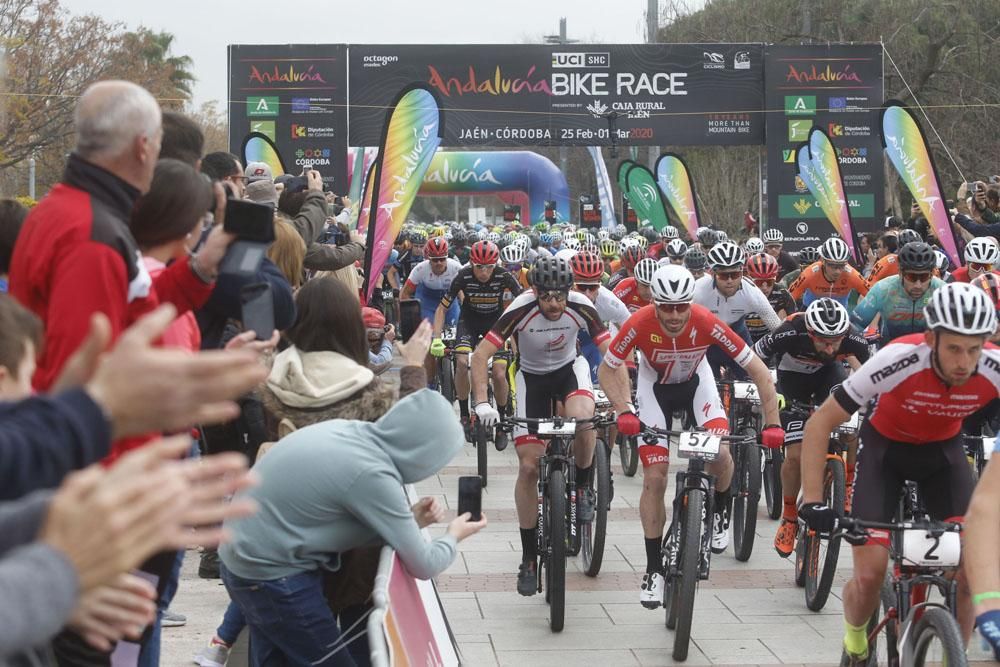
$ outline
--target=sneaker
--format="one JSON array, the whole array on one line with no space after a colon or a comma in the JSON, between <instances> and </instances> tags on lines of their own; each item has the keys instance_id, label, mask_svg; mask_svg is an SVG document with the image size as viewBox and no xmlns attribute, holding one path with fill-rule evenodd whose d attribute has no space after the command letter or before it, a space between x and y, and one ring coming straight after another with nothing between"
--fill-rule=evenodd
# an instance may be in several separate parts
<instances>
[{"instance_id":1,"label":"sneaker","mask_svg":"<svg viewBox=\"0 0 1000 667\"><path fill-rule=\"evenodd\" d=\"M596 501L594 489L587 487L577 489L577 507L578 519L580 523L589 523L594 520L596 512Z\"/></svg>"},{"instance_id":2,"label":"sneaker","mask_svg":"<svg viewBox=\"0 0 1000 667\"><path fill-rule=\"evenodd\" d=\"M532 596L536 594L538 586L537 583L537 564L535 560L522 562L519 567L519 571L517 579L517 592L523 596Z\"/></svg>"},{"instance_id":3,"label":"sneaker","mask_svg":"<svg viewBox=\"0 0 1000 667\"><path fill-rule=\"evenodd\" d=\"M214 637L209 645L201 650L192 660L201 667L224 667L228 659L231 647Z\"/></svg>"},{"instance_id":4,"label":"sneaker","mask_svg":"<svg viewBox=\"0 0 1000 667\"><path fill-rule=\"evenodd\" d=\"M198 576L203 579L221 579L220 564L218 553L215 549L205 549L201 555L198 572Z\"/></svg>"},{"instance_id":5,"label":"sneaker","mask_svg":"<svg viewBox=\"0 0 1000 667\"><path fill-rule=\"evenodd\" d=\"M173 612L169 608L161 614L161 627L180 627L186 625L186 616Z\"/></svg>"},{"instance_id":6,"label":"sneaker","mask_svg":"<svg viewBox=\"0 0 1000 667\"><path fill-rule=\"evenodd\" d=\"M509 441L509 437L507 432L497 426L495 429L494 441L495 447L497 451L503 451L507 448Z\"/></svg>"},{"instance_id":7,"label":"sneaker","mask_svg":"<svg viewBox=\"0 0 1000 667\"><path fill-rule=\"evenodd\" d=\"M640 602L643 607L651 610L656 609L662 605L665 585L665 579L663 575L659 573L644 573L640 587Z\"/></svg>"},{"instance_id":8,"label":"sneaker","mask_svg":"<svg viewBox=\"0 0 1000 667\"><path fill-rule=\"evenodd\" d=\"M473 438L471 421L469 417L461 417L460 419L463 429L466 442L472 443L474 441Z\"/></svg>"},{"instance_id":9,"label":"sneaker","mask_svg":"<svg viewBox=\"0 0 1000 667\"><path fill-rule=\"evenodd\" d=\"M730 538L729 539L728 522L726 519L725 512L713 514L713 532L711 542L711 550L713 554L720 554L724 552L728 546Z\"/></svg>"},{"instance_id":10,"label":"sneaker","mask_svg":"<svg viewBox=\"0 0 1000 667\"><path fill-rule=\"evenodd\" d=\"M796 534L798 529L797 521L782 518L779 525L774 541L774 547L778 554L783 558L787 558L794 552Z\"/></svg>"}]
</instances>

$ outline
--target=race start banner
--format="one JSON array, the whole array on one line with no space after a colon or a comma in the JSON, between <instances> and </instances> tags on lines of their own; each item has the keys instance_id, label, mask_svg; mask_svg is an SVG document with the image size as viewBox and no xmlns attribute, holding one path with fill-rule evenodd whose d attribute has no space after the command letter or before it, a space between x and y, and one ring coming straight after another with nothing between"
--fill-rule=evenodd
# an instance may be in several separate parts
<instances>
[{"instance_id":1,"label":"race start banner","mask_svg":"<svg viewBox=\"0 0 1000 667\"><path fill-rule=\"evenodd\" d=\"M766 187L767 214L764 226L780 228L790 250L818 245L839 231L827 221L827 213L799 174L796 147L809 140L814 125L824 131L834 146L855 235L881 230L884 216L884 178L879 119L883 98L882 47L877 44L863 45L838 45L768 46L765 50L767 177Z\"/></svg>"},{"instance_id":2,"label":"race start banner","mask_svg":"<svg viewBox=\"0 0 1000 667\"><path fill-rule=\"evenodd\" d=\"M229 73L229 95L230 151L239 156L244 138L253 132L263 135L275 144L289 172L298 175L306 168L318 169L329 189L340 194L346 193L348 180L346 168L347 140L347 46L342 45L230 45L228 51ZM385 110L371 115L378 118L380 132ZM390 99L401 86L389 93ZM378 145L380 135L371 145Z\"/></svg>"}]
</instances>

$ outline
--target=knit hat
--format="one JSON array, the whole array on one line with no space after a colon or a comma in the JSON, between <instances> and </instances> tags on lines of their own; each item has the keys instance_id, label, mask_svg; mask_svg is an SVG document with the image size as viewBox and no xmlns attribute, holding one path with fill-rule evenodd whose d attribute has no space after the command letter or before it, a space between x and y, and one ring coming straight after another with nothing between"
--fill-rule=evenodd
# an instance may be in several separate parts
<instances>
[{"instance_id":1,"label":"knit hat","mask_svg":"<svg viewBox=\"0 0 1000 667\"><path fill-rule=\"evenodd\" d=\"M334 404L351 396L371 383L374 378L373 371L338 353L330 351L304 352L293 346L275 356L273 366L267 380L267 386L281 403L292 408L320 408Z\"/></svg>"},{"instance_id":2,"label":"knit hat","mask_svg":"<svg viewBox=\"0 0 1000 667\"><path fill-rule=\"evenodd\" d=\"M274 183L269 180L258 180L247 185L246 190L247 198L257 203L266 204L276 207L278 202L278 194Z\"/></svg>"},{"instance_id":3,"label":"knit hat","mask_svg":"<svg viewBox=\"0 0 1000 667\"><path fill-rule=\"evenodd\" d=\"M269 181L273 181L273 176L270 168L265 162L249 162L245 168L244 173L248 180L248 184L264 180Z\"/></svg>"}]
</instances>

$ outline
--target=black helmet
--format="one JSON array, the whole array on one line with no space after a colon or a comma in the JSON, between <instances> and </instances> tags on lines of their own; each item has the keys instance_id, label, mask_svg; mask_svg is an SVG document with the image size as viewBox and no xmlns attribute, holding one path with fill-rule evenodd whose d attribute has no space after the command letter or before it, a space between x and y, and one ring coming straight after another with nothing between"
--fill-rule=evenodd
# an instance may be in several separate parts
<instances>
[{"instance_id":1,"label":"black helmet","mask_svg":"<svg viewBox=\"0 0 1000 667\"><path fill-rule=\"evenodd\" d=\"M639 229L639 233L642 237L646 238L649 243L654 243L658 241L658 234L654 228L649 226L645 226Z\"/></svg>"},{"instance_id":2,"label":"black helmet","mask_svg":"<svg viewBox=\"0 0 1000 667\"><path fill-rule=\"evenodd\" d=\"M925 242L919 241L906 243L898 252L897 257L900 270L907 271L932 271L936 266L936 256L931 246Z\"/></svg>"},{"instance_id":3,"label":"black helmet","mask_svg":"<svg viewBox=\"0 0 1000 667\"><path fill-rule=\"evenodd\" d=\"M897 236L898 247L901 248L907 244L915 242L919 242L923 240L918 232L912 229L901 229Z\"/></svg>"},{"instance_id":4,"label":"black helmet","mask_svg":"<svg viewBox=\"0 0 1000 667\"><path fill-rule=\"evenodd\" d=\"M541 256L536 260L531 269L529 275L530 284L539 290L569 290L574 282L574 276L569 262L563 258L552 256Z\"/></svg>"},{"instance_id":5,"label":"black helmet","mask_svg":"<svg viewBox=\"0 0 1000 667\"><path fill-rule=\"evenodd\" d=\"M698 247L693 247L688 250L684 257L684 264L687 269L692 271L699 270L704 270L707 268L708 260L706 253Z\"/></svg>"}]
</instances>

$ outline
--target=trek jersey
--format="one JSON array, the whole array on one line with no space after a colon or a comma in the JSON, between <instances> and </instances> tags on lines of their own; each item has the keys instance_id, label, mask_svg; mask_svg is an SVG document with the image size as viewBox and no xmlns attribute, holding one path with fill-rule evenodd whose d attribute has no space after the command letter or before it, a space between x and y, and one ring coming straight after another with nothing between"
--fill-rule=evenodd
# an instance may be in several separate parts
<instances>
[{"instance_id":1,"label":"trek jersey","mask_svg":"<svg viewBox=\"0 0 1000 667\"><path fill-rule=\"evenodd\" d=\"M638 292L638 284L634 276L625 278L616 284L613 288L614 295L620 299L632 314L650 303L643 299Z\"/></svg>"},{"instance_id":2,"label":"trek jersey","mask_svg":"<svg viewBox=\"0 0 1000 667\"><path fill-rule=\"evenodd\" d=\"M796 306L794 301L786 290L775 285L767 298L769 302L776 314L783 310L786 317L795 312ZM762 338L769 330L762 318L757 312L746 315L745 324L751 336L751 340L755 342Z\"/></svg>"},{"instance_id":3,"label":"trek jersey","mask_svg":"<svg viewBox=\"0 0 1000 667\"><path fill-rule=\"evenodd\" d=\"M807 374L812 374L833 363L837 363L853 355L862 364L869 359L869 346L862 334L856 328L851 327L841 343L839 350L833 358L821 358L817 353L805 324L804 313L796 313L775 330L767 334L755 344L754 350L764 361L778 357L778 370Z\"/></svg>"},{"instance_id":4,"label":"trek jersey","mask_svg":"<svg viewBox=\"0 0 1000 667\"><path fill-rule=\"evenodd\" d=\"M877 401L869 419L872 426L887 439L899 442L918 444L948 440L960 432L963 420L1000 395L1000 348L990 343L983 349L976 371L964 385L953 387L947 386L932 367L932 348L925 343L923 334L912 334L895 340L873 356L859 369L850 375L832 395L845 411L852 413L877 396Z\"/></svg>"},{"instance_id":5,"label":"trek jersey","mask_svg":"<svg viewBox=\"0 0 1000 667\"><path fill-rule=\"evenodd\" d=\"M880 316L879 329L883 339L887 341L905 335L922 332L927 328L922 308L929 302L932 292L945 284L940 278L932 277L929 287L922 297L917 300L911 299L904 289L901 276L897 274L888 277L873 284L868 294L858 302L851 314L851 322L863 330L870 324L876 315Z\"/></svg>"},{"instance_id":6,"label":"trek jersey","mask_svg":"<svg viewBox=\"0 0 1000 667\"><path fill-rule=\"evenodd\" d=\"M706 308L729 326L736 326L752 314L756 314L762 321L767 330L774 330L782 323L768 299L750 278L743 277L740 289L731 297L724 297L716 288L714 275L705 275L695 281L694 294L694 303Z\"/></svg>"},{"instance_id":7,"label":"trek jersey","mask_svg":"<svg viewBox=\"0 0 1000 667\"><path fill-rule=\"evenodd\" d=\"M610 337L596 309L587 297L572 291L568 294L565 311L554 321L545 318L540 309L534 292L526 292L517 297L503 313L493 326L485 338L499 348L509 338L513 338L517 344L519 368L525 372L538 375L552 372L574 362L577 357L577 340L579 331L588 331L595 344L600 345Z\"/></svg>"},{"instance_id":8,"label":"trek jersey","mask_svg":"<svg viewBox=\"0 0 1000 667\"><path fill-rule=\"evenodd\" d=\"M820 260L805 268L799 276L789 287L789 292L795 300L807 305L818 298L827 297L835 299L843 305L847 306L849 296L852 291L857 291L862 298L869 292L869 284L854 268L848 265L844 269L841 275L835 283L830 283L823 274L823 262Z\"/></svg>"},{"instance_id":9,"label":"trek jersey","mask_svg":"<svg viewBox=\"0 0 1000 667\"><path fill-rule=\"evenodd\" d=\"M441 275L435 275L432 270L430 261L425 260L413 267L406 280L406 285L413 289L415 296L421 303L422 316L433 321L435 310L456 277L462 268L458 261L448 258L445 270Z\"/></svg>"},{"instance_id":10,"label":"trek jersey","mask_svg":"<svg viewBox=\"0 0 1000 667\"><path fill-rule=\"evenodd\" d=\"M452 282L448 291L442 298L439 304L446 309L451 305L457 295L461 292L463 296L460 319L473 320L481 324L485 319L493 323L503 310L503 298L505 290L511 292L515 297L521 294L522 290L515 277L499 266L495 267L490 279L484 283L476 279L471 265L462 268Z\"/></svg>"},{"instance_id":11,"label":"trek jersey","mask_svg":"<svg viewBox=\"0 0 1000 667\"><path fill-rule=\"evenodd\" d=\"M658 384L674 384L688 381L692 378L710 346L718 347L741 367L747 367L755 357L750 347L726 324L707 309L697 304L692 304L689 322L677 337L666 336L657 318L654 305L647 306L632 314L612 341L603 361L611 368L617 368L630 359L632 350L638 348L640 352L640 373L655 377Z\"/></svg>"},{"instance_id":12,"label":"trek jersey","mask_svg":"<svg viewBox=\"0 0 1000 667\"><path fill-rule=\"evenodd\" d=\"M867 279L869 285L873 285L884 278L899 274L899 265L897 255L893 252L878 259L872 267L871 272Z\"/></svg>"}]
</instances>

